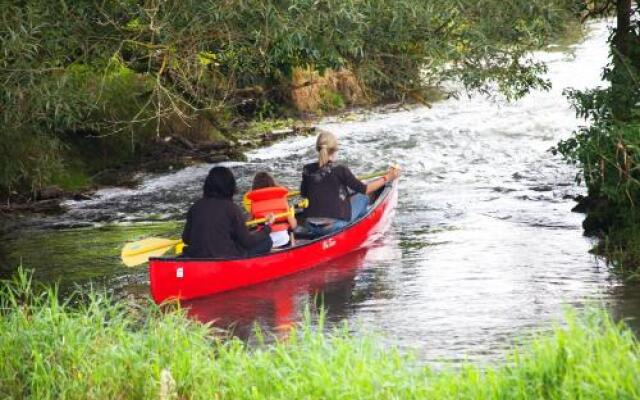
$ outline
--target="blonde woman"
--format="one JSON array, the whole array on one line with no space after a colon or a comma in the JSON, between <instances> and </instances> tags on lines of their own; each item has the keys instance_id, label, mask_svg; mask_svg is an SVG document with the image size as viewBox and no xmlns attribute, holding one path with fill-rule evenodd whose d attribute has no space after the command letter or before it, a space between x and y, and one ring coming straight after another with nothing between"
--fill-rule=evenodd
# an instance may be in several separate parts
<instances>
[{"instance_id":1,"label":"blonde woman","mask_svg":"<svg viewBox=\"0 0 640 400\"><path fill-rule=\"evenodd\" d=\"M321 130L316 141L316 149L318 153L318 161L304 166L301 187L301 195L309 199L309 206L305 211L306 222L305 227L314 235L318 236L336 232L366 213L369 202L368 194L374 192L399 176L399 171L394 168L390 168L387 174L366 184L357 179L348 168L335 162L338 149L338 141L333 133ZM349 190L355 193L349 196Z\"/></svg>"}]
</instances>

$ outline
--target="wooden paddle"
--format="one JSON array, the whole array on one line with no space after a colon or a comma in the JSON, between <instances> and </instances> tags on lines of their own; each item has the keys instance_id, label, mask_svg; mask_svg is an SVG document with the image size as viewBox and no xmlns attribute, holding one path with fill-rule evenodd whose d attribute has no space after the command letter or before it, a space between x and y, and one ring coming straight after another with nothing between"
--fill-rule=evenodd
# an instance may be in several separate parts
<instances>
[{"instance_id":1,"label":"wooden paddle","mask_svg":"<svg viewBox=\"0 0 640 400\"><path fill-rule=\"evenodd\" d=\"M147 262L149 258L161 256L170 249L175 246L179 246L183 243L182 240L155 237L151 237L134 242L128 243L123 247L121 254L121 261L128 267L133 267ZM249 227L265 223L269 219L265 218L259 218L245 222ZM286 217L296 211L292 208L290 211L273 215L277 219Z\"/></svg>"}]
</instances>

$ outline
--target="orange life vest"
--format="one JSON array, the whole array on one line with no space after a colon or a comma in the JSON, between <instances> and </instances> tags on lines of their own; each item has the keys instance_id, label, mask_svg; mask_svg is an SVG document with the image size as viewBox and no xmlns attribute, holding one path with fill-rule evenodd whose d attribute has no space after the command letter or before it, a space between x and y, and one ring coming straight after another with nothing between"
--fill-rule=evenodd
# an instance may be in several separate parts
<instances>
[{"instance_id":1,"label":"orange life vest","mask_svg":"<svg viewBox=\"0 0 640 400\"><path fill-rule=\"evenodd\" d=\"M287 199L288 191L289 190L283 187L275 186L254 190L246 194L246 196L251 202L251 207L250 212L253 218L264 218L269 214L275 214L284 213L289 210L289 205ZM287 221L287 217L283 217L276 219L276 223L272 224L272 233L289 229L289 225Z\"/></svg>"}]
</instances>

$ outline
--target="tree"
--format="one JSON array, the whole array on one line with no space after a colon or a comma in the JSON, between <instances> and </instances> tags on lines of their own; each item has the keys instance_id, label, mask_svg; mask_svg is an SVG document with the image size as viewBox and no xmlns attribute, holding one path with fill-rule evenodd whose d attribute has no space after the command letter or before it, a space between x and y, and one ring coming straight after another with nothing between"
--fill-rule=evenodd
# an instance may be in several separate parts
<instances>
[{"instance_id":1,"label":"tree","mask_svg":"<svg viewBox=\"0 0 640 400\"><path fill-rule=\"evenodd\" d=\"M625 274L636 274L640 267L640 213L638 209L640 202L640 9L629 0L608 0L591 3L586 16L610 15L615 11L617 24L610 37L610 62L603 71L603 77L611 86L581 91L567 90L579 115L588 119L589 125L580 129L569 139L560 143L558 149L568 161L577 164L581 171L578 180L584 179L590 196L584 201L588 213L583 225L587 232L598 235L603 239L599 248L602 253L607 255L615 268Z\"/></svg>"},{"instance_id":2,"label":"tree","mask_svg":"<svg viewBox=\"0 0 640 400\"><path fill-rule=\"evenodd\" d=\"M433 0L101 0L78 2L36 0L28 1L0 0L0 81L0 107L3 126L0 130L0 193L25 188L36 190L70 169L79 153L91 154L84 166L92 173L106 165L132 159L140 147L167 133L176 119L186 125L204 117L220 126L231 120L245 117L238 106L250 99L263 114L279 116L286 109L294 67L309 67L320 71L345 68L352 71L372 101L410 98L421 99L424 91L449 79L460 80L468 90L494 91L496 86L509 97L520 97L532 89L549 87L542 75L546 67L527 56L529 50L538 48L550 37L563 31L563 22L573 17L576 0L513 0L506 7L500 0L462 0L451 2ZM89 137L93 142L91 153L81 147Z\"/></svg>"}]
</instances>

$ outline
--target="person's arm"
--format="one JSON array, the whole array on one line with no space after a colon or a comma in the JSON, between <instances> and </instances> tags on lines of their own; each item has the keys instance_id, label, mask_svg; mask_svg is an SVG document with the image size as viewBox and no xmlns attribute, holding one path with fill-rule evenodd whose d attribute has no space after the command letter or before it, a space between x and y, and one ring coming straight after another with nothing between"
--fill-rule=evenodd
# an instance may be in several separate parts
<instances>
[{"instance_id":1,"label":"person's arm","mask_svg":"<svg viewBox=\"0 0 640 400\"><path fill-rule=\"evenodd\" d=\"M338 176L342 183L348 188L357 193L366 194L367 189L367 185L354 176L352 172L345 166L339 166L339 169L335 172L338 172Z\"/></svg>"},{"instance_id":2,"label":"person's arm","mask_svg":"<svg viewBox=\"0 0 640 400\"><path fill-rule=\"evenodd\" d=\"M235 205L233 210L234 214L232 218L232 228L236 239L240 245L246 249L252 248L256 246L265 239L271 232L271 228L268 224L264 226L262 230L255 232L250 232L245 223L245 220L241 210ZM273 218L271 218L271 223L273 222Z\"/></svg>"},{"instance_id":3,"label":"person's arm","mask_svg":"<svg viewBox=\"0 0 640 400\"><path fill-rule=\"evenodd\" d=\"M294 213L294 215L290 215L287 217L287 221L291 229L295 229L297 226L297 220Z\"/></svg>"},{"instance_id":4,"label":"person's arm","mask_svg":"<svg viewBox=\"0 0 640 400\"><path fill-rule=\"evenodd\" d=\"M301 180L300 191L300 196L304 198L308 197L307 194L308 194L307 189L306 175L303 170L302 182Z\"/></svg>"},{"instance_id":5,"label":"person's arm","mask_svg":"<svg viewBox=\"0 0 640 400\"><path fill-rule=\"evenodd\" d=\"M399 174L399 169L391 167L385 175L370 182L366 186L366 194L372 193L384 186L387 182L392 181L398 178Z\"/></svg>"}]
</instances>

